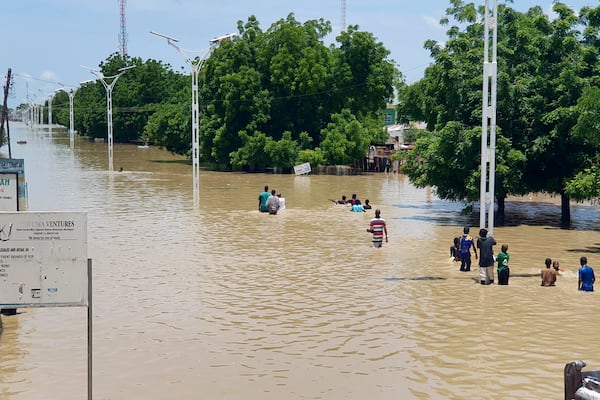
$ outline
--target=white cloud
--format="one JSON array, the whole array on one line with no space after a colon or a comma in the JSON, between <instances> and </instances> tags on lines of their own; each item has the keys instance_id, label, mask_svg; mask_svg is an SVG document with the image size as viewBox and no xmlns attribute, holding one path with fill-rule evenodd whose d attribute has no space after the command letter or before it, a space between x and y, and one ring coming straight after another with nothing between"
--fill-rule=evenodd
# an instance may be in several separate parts
<instances>
[{"instance_id":1,"label":"white cloud","mask_svg":"<svg viewBox=\"0 0 600 400\"><path fill-rule=\"evenodd\" d=\"M42 72L41 77L42 80L53 83L59 82L59 79L57 74L52 71L46 70Z\"/></svg>"},{"instance_id":2,"label":"white cloud","mask_svg":"<svg viewBox=\"0 0 600 400\"><path fill-rule=\"evenodd\" d=\"M442 29L442 27L439 22L439 19L431 16L425 16L424 15L423 20L426 24L427 25L436 29Z\"/></svg>"}]
</instances>

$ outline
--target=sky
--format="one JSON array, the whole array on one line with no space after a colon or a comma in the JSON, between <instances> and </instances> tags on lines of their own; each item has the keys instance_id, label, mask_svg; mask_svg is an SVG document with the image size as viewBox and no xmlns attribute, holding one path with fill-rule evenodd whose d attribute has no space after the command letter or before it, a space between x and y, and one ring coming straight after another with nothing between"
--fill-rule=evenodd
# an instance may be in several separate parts
<instances>
[{"instance_id":1,"label":"sky","mask_svg":"<svg viewBox=\"0 0 600 400\"><path fill-rule=\"evenodd\" d=\"M62 86L69 90L83 81L94 79L90 71L80 66L95 68L110 55L119 51L119 38L121 24L119 0L20 0L2 2L0 30L2 45L0 52L0 87L5 85L7 71L10 67L14 78L13 89L8 100L9 107L14 107L29 100L40 104ZM148 32L155 31L178 39L180 48L192 51L207 49L210 39L237 31L237 20L245 21L253 14L265 31L271 24L293 12L299 22L321 18L331 22L334 34L340 33L342 0L127 0L125 11L128 56L159 60L170 65L176 70L190 71L182 56L163 39ZM359 25L359 30L371 32L390 52L390 59L396 62L407 83L418 82L431 59L422 44L429 39L445 42L447 29L438 24L449 4L449 0L346 0L345 24ZM553 0L515 0L510 6L522 12L536 5L550 13ZM596 6L598 0L564 0L566 4L577 10L586 5ZM485 0L475 0L483 5Z\"/></svg>"}]
</instances>

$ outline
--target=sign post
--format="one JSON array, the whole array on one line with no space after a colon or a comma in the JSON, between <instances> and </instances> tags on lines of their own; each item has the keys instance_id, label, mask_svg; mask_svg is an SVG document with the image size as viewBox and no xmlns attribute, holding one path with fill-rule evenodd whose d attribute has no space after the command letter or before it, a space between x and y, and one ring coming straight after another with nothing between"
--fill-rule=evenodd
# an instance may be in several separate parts
<instances>
[{"instance_id":1,"label":"sign post","mask_svg":"<svg viewBox=\"0 0 600 400\"><path fill-rule=\"evenodd\" d=\"M311 171L311 167L309 162L294 166L294 169L295 175L306 175L310 173Z\"/></svg>"},{"instance_id":2,"label":"sign post","mask_svg":"<svg viewBox=\"0 0 600 400\"><path fill-rule=\"evenodd\" d=\"M88 306L88 399L91 400L92 355L91 324L92 319L91 260L87 258L87 213L61 212L0 212L0 308Z\"/></svg>"}]
</instances>

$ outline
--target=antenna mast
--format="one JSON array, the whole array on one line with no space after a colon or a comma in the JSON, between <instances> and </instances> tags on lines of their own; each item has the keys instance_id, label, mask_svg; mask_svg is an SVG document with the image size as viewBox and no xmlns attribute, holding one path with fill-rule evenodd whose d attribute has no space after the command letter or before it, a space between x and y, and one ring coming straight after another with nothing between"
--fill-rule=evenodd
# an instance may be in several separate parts
<instances>
[{"instance_id":1,"label":"antenna mast","mask_svg":"<svg viewBox=\"0 0 600 400\"><path fill-rule=\"evenodd\" d=\"M340 32L342 32L346 30L346 0L341 0L341 21Z\"/></svg>"},{"instance_id":2,"label":"antenna mast","mask_svg":"<svg viewBox=\"0 0 600 400\"><path fill-rule=\"evenodd\" d=\"M127 56L127 43L126 20L125 10L126 6L126 0L119 0L120 6L120 24L119 43L119 47L121 58Z\"/></svg>"}]
</instances>

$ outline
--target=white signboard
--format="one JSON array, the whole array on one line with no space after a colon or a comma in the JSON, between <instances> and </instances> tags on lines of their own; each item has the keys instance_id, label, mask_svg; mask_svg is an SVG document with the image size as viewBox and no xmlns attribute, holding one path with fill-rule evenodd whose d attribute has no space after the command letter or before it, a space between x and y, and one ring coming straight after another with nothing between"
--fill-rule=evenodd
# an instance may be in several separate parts
<instances>
[{"instance_id":1,"label":"white signboard","mask_svg":"<svg viewBox=\"0 0 600 400\"><path fill-rule=\"evenodd\" d=\"M295 175L300 175L307 174L311 172L311 168L310 163L304 163L293 167L295 168L294 169Z\"/></svg>"},{"instance_id":2,"label":"white signboard","mask_svg":"<svg viewBox=\"0 0 600 400\"><path fill-rule=\"evenodd\" d=\"M18 178L16 173L0 173L0 211L18 211Z\"/></svg>"},{"instance_id":3,"label":"white signboard","mask_svg":"<svg viewBox=\"0 0 600 400\"><path fill-rule=\"evenodd\" d=\"M0 308L11 308L57 306L87 306L88 299L87 290L88 286L87 265L87 215L83 213L61 212L0 212Z\"/></svg>"}]
</instances>

